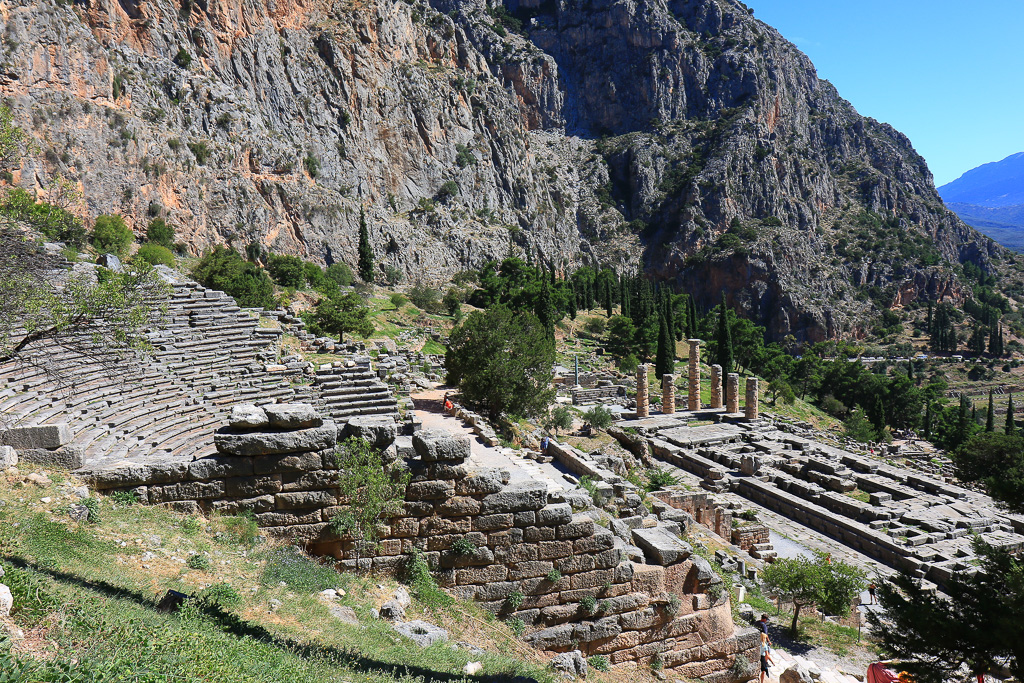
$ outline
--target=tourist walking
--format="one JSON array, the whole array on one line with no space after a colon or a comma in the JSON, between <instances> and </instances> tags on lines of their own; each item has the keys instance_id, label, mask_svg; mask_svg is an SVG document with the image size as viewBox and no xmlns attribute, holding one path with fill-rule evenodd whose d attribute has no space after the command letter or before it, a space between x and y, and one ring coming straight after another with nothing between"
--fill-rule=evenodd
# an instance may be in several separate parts
<instances>
[{"instance_id":1,"label":"tourist walking","mask_svg":"<svg viewBox=\"0 0 1024 683\"><path fill-rule=\"evenodd\" d=\"M767 635L768 633L769 618L767 614L762 614L760 620L755 624L758 629L762 634Z\"/></svg>"},{"instance_id":2,"label":"tourist walking","mask_svg":"<svg viewBox=\"0 0 1024 683\"><path fill-rule=\"evenodd\" d=\"M767 634L761 633L760 658L760 678L759 683L764 683L765 677L769 675L769 664L774 665L774 661L771 657L771 653L769 641Z\"/></svg>"},{"instance_id":3,"label":"tourist walking","mask_svg":"<svg viewBox=\"0 0 1024 683\"><path fill-rule=\"evenodd\" d=\"M868 585L868 591L870 600L869 604L875 604L876 600L876 584L873 582Z\"/></svg>"}]
</instances>

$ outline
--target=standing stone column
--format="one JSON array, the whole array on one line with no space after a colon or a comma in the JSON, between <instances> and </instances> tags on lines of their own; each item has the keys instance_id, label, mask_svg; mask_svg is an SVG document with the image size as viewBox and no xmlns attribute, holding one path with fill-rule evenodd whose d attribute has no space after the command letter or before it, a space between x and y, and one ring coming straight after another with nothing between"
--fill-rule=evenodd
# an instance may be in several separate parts
<instances>
[{"instance_id":1,"label":"standing stone column","mask_svg":"<svg viewBox=\"0 0 1024 683\"><path fill-rule=\"evenodd\" d=\"M662 378L662 414L674 414L675 410L675 374L665 374Z\"/></svg>"},{"instance_id":2,"label":"standing stone column","mask_svg":"<svg viewBox=\"0 0 1024 683\"><path fill-rule=\"evenodd\" d=\"M726 387L726 413L735 413L739 412L739 377L738 373L728 373Z\"/></svg>"},{"instance_id":3,"label":"standing stone column","mask_svg":"<svg viewBox=\"0 0 1024 683\"><path fill-rule=\"evenodd\" d=\"M700 369L699 365L700 357L700 339L688 339L689 350L688 373L688 392L687 407L689 411L695 411L699 410L701 406L700 395Z\"/></svg>"},{"instance_id":4,"label":"standing stone column","mask_svg":"<svg viewBox=\"0 0 1024 683\"><path fill-rule=\"evenodd\" d=\"M749 420L755 420L759 418L759 380L755 377L748 377L746 381L745 396L745 417Z\"/></svg>"},{"instance_id":5,"label":"standing stone column","mask_svg":"<svg viewBox=\"0 0 1024 683\"><path fill-rule=\"evenodd\" d=\"M649 416L649 399L648 394L649 390L648 383L648 365L642 364L638 367L637 374L637 384L636 413L638 418L645 418Z\"/></svg>"},{"instance_id":6,"label":"standing stone column","mask_svg":"<svg viewBox=\"0 0 1024 683\"><path fill-rule=\"evenodd\" d=\"M710 407L713 409L720 409L723 407L722 388L722 369L720 365L715 364L711 366L711 403Z\"/></svg>"}]
</instances>

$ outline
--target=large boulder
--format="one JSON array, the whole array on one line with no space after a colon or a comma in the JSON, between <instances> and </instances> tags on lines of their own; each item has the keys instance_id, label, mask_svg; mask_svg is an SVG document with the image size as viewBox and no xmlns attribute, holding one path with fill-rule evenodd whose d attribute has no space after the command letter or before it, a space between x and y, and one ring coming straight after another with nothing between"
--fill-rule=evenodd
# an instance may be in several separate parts
<instances>
[{"instance_id":1,"label":"large boulder","mask_svg":"<svg viewBox=\"0 0 1024 683\"><path fill-rule=\"evenodd\" d=\"M658 527L633 529L631 533L634 545L642 549L649 563L665 566L671 565L686 559L692 554L692 548L678 537L663 526Z\"/></svg>"},{"instance_id":2,"label":"large boulder","mask_svg":"<svg viewBox=\"0 0 1024 683\"><path fill-rule=\"evenodd\" d=\"M12 446L0 446L0 469L1 469L18 465L19 460L17 451Z\"/></svg>"},{"instance_id":3,"label":"large boulder","mask_svg":"<svg viewBox=\"0 0 1024 683\"><path fill-rule=\"evenodd\" d=\"M563 674L585 678L588 672L588 665L586 660L580 650L572 650L574 651L562 653L554 657L551 662L551 666L554 670Z\"/></svg>"},{"instance_id":4,"label":"large boulder","mask_svg":"<svg viewBox=\"0 0 1024 683\"><path fill-rule=\"evenodd\" d=\"M10 446L20 451L27 449L56 449L69 443L72 437L71 432L67 423L29 427L22 427L12 428L0 431L0 445Z\"/></svg>"},{"instance_id":5,"label":"large boulder","mask_svg":"<svg viewBox=\"0 0 1024 683\"><path fill-rule=\"evenodd\" d=\"M11 591L8 586L0 583L0 618L6 618L10 613L13 607L13 597Z\"/></svg>"},{"instance_id":6,"label":"large boulder","mask_svg":"<svg viewBox=\"0 0 1024 683\"><path fill-rule=\"evenodd\" d=\"M348 421L345 434L349 437L364 439L376 448L383 449L395 442L398 436L398 426L392 417L384 416L355 416Z\"/></svg>"},{"instance_id":7,"label":"large boulder","mask_svg":"<svg viewBox=\"0 0 1024 683\"><path fill-rule=\"evenodd\" d=\"M252 456L317 451L335 447L337 440L337 426L332 422L325 422L322 426L295 431L238 433L222 432L215 434L214 439L217 449L221 454L240 456Z\"/></svg>"},{"instance_id":8,"label":"large boulder","mask_svg":"<svg viewBox=\"0 0 1024 683\"><path fill-rule=\"evenodd\" d=\"M409 622L402 622L396 623L392 626L397 632L409 638L421 647L427 647L437 642L442 642L448 640L448 633L446 630L424 621L420 620L414 620Z\"/></svg>"},{"instance_id":9,"label":"large boulder","mask_svg":"<svg viewBox=\"0 0 1024 683\"><path fill-rule=\"evenodd\" d=\"M231 428L238 430L245 430L262 428L269 425L269 419L264 409L252 404L241 404L233 407L228 421Z\"/></svg>"},{"instance_id":10,"label":"large boulder","mask_svg":"<svg viewBox=\"0 0 1024 683\"><path fill-rule=\"evenodd\" d=\"M453 433L440 429L418 430L413 436L413 446L416 453L425 461L462 461L470 456L470 440L468 435L461 433Z\"/></svg>"},{"instance_id":11,"label":"large boulder","mask_svg":"<svg viewBox=\"0 0 1024 683\"><path fill-rule=\"evenodd\" d=\"M314 407L308 404L294 403L292 404L270 404L263 407L271 426L280 429L303 429L319 427L323 424L323 419Z\"/></svg>"},{"instance_id":12,"label":"large boulder","mask_svg":"<svg viewBox=\"0 0 1024 683\"><path fill-rule=\"evenodd\" d=\"M809 670L804 666L798 663L794 663L781 673L779 677L780 683L815 683Z\"/></svg>"}]
</instances>

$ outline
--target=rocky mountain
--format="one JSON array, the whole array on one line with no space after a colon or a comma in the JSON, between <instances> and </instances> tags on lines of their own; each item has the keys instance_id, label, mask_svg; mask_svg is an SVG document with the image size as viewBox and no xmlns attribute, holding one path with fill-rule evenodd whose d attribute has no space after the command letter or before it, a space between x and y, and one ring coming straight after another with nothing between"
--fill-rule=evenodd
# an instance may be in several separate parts
<instances>
[{"instance_id":1,"label":"rocky mountain","mask_svg":"<svg viewBox=\"0 0 1024 683\"><path fill-rule=\"evenodd\" d=\"M165 216L195 253L215 243L259 244L326 262L356 260L359 209L364 207L378 260L413 281L439 283L456 272L508 254L528 255L559 267L598 262L668 277L710 307L723 291L780 339L814 340L863 334L881 309L921 299L962 298L955 265L968 260L990 271L1002 250L944 209L926 165L905 136L885 124L860 116L789 42L736 0L509 0L505 6L482 0L163 0L0 0L4 31L0 55L0 92L37 141L41 153L10 175L10 182L40 189L57 173L77 179L85 193L84 214L123 213L138 232L152 216Z\"/></svg>"},{"instance_id":2,"label":"rocky mountain","mask_svg":"<svg viewBox=\"0 0 1024 683\"><path fill-rule=\"evenodd\" d=\"M1024 251L1024 153L1017 153L997 162L985 164L967 172L957 179L938 188L939 193L950 209L957 213L962 220L1005 246L1018 251Z\"/></svg>"}]
</instances>

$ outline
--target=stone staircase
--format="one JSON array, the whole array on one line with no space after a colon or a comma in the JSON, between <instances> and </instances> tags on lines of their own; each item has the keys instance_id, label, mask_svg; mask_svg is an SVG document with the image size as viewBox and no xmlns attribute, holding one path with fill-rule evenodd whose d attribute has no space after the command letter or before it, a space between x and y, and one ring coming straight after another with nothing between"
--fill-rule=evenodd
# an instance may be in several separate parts
<instances>
[{"instance_id":1,"label":"stone staircase","mask_svg":"<svg viewBox=\"0 0 1024 683\"><path fill-rule=\"evenodd\" d=\"M391 416L397 421L399 417L397 402L387 384L380 381L372 369L370 359L366 357L357 357L347 362L321 366L316 372L314 386L320 398L316 403L327 417L339 424L347 423L350 418L359 415Z\"/></svg>"}]
</instances>

